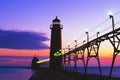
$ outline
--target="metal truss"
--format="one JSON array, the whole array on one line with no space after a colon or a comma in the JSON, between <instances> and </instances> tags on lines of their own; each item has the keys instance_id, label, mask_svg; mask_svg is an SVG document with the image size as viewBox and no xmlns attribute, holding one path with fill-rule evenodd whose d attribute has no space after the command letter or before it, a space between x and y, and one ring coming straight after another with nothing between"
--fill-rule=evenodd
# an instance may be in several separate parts
<instances>
[{"instance_id":1,"label":"metal truss","mask_svg":"<svg viewBox=\"0 0 120 80\"><path fill-rule=\"evenodd\" d=\"M116 57L120 52L120 48L119 50L120 46L120 36L119 38L120 34L120 28L118 28L110 32L96 38L80 46L76 48L71 50L63 55L64 56L69 55L74 53L76 55L74 61L75 59L75 68L77 66L76 63L78 59L77 56L78 53L75 52L78 52L87 49L87 54L88 54L86 63L85 68L85 73L87 71L88 63L91 57L92 58L93 57L97 59L99 68L100 75L102 75L102 73L100 65L99 55L99 51L100 43L106 41L104 40L109 40L112 45L114 50L113 55L113 57L110 71L109 76L110 77L111 77L115 61ZM84 55L84 51L83 51L83 55ZM84 59L85 58L81 59L84 60ZM71 60L70 58L69 60Z\"/></svg>"}]
</instances>

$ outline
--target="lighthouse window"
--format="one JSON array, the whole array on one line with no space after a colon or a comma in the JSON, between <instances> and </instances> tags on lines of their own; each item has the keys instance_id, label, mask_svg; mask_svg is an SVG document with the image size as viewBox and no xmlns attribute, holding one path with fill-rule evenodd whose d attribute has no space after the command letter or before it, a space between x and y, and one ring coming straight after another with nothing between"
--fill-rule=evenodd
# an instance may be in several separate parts
<instances>
[{"instance_id":1,"label":"lighthouse window","mask_svg":"<svg viewBox=\"0 0 120 80\"><path fill-rule=\"evenodd\" d=\"M53 22L53 24L60 24L60 22Z\"/></svg>"}]
</instances>

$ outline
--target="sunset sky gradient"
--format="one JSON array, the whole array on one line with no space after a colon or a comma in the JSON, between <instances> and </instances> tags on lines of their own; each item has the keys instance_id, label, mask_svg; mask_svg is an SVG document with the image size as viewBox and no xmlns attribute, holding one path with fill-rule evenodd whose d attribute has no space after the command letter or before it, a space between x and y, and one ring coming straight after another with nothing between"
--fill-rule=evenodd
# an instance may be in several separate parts
<instances>
[{"instance_id":1,"label":"sunset sky gradient","mask_svg":"<svg viewBox=\"0 0 120 80\"><path fill-rule=\"evenodd\" d=\"M39 56L49 56L50 38L51 33L50 26L52 24L52 20L57 16L61 21L61 25L63 25L62 36L62 44L64 48L66 47L67 43L70 43L71 47L74 47L74 38L78 39L78 44L81 45L83 40L87 38L86 37L84 30L87 29L89 30L90 40L96 38L96 32L97 28L100 28L100 32L101 31L99 36L103 34L112 30L111 23L111 19L110 21L108 14L107 16L108 11L113 11L114 16L115 20L115 24L116 23L120 21L120 13L119 15L120 9L120 0L0 0L0 56L32 56L35 54ZM109 41L106 41L101 44L100 51L100 59L106 62L102 64L104 65L109 65L112 61L107 59L112 59L113 48ZM104 24L99 25L99 24L108 19ZM116 24L116 28L120 26L120 24ZM117 57L117 62L120 62L120 61ZM118 14L114 14L116 13L118 13Z\"/></svg>"}]
</instances>

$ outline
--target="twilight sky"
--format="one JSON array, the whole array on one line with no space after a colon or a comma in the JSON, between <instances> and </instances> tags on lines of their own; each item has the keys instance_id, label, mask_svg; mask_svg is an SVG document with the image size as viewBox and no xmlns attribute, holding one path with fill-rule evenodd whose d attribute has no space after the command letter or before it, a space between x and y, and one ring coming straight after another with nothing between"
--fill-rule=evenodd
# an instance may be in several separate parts
<instances>
[{"instance_id":1,"label":"twilight sky","mask_svg":"<svg viewBox=\"0 0 120 80\"><path fill-rule=\"evenodd\" d=\"M52 24L52 20L57 16L61 21L62 26L63 24L62 37L63 47L66 47L66 43L70 43L73 47L74 43L73 42L74 38L78 38L78 43L81 43L86 37L85 32L84 34L84 29L88 29L90 34L91 39L92 39L96 36L91 36L96 34L97 27L98 28L102 31L104 32L99 35L105 34L104 33L111 30L111 28L107 28L111 25L111 20L108 20L109 16L107 15L108 11L113 11L113 14L115 14L114 19L115 17L115 23L119 22L120 20L120 13L119 15L120 7L120 0L0 0L0 50L0 55L14 55L12 56L24 54L25 52L24 56L36 54L39 52L43 52L38 54L42 56L50 54L49 53L49 49L48 49L50 42L49 44L50 36L50 24ZM102 58L103 57L107 57L109 58L112 54L112 47L109 42L105 41L107 42L102 43L102 48L100 48ZM104 21L106 21L104 24L100 25L99 24ZM110 44L109 48L105 46L107 43L108 47ZM120 24L117 24L116 26L117 28ZM34 43L29 45L28 46L29 43ZM22 46L23 50L20 50ZM25 44L26 40L28 40L27 43L26 42ZM33 48L32 44L33 45L35 46ZM110 52L106 51L110 50ZM106 53L106 55L102 54ZM114 13L119 13L117 14ZM24 36L25 38L22 37Z\"/></svg>"}]
</instances>

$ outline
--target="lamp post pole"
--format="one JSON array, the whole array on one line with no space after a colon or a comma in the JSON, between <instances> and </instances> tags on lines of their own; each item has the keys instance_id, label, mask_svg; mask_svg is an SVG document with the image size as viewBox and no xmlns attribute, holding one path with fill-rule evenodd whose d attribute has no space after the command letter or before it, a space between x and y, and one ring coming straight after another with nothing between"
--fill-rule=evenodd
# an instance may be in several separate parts
<instances>
[{"instance_id":1,"label":"lamp post pole","mask_svg":"<svg viewBox=\"0 0 120 80\"><path fill-rule=\"evenodd\" d=\"M70 51L70 44L68 44L67 47L68 47L68 51Z\"/></svg>"},{"instance_id":2,"label":"lamp post pole","mask_svg":"<svg viewBox=\"0 0 120 80\"><path fill-rule=\"evenodd\" d=\"M115 34L114 30L115 30L114 18L112 12L109 13L109 17L112 21L112 25L113 35L113 43L115 47ZM109 78L111 78L113 69L115 59L116 55L115 53L116 51L114 47L114 49L113 58L111 67L110 71Z\"/></svg>"},{"instance_id":3,"label":"lamp post pole","mask_svg":"<svg viewBox=\"0 0 120 80\"><path fill-rule=\"evenodd\" d=\"M87 44L89 41L89 35L88 31L86 31L87 37Z\"/></svg>"},{"instance_id":4,"label":"lamp post pole","mask_svg":"<svg viewBox=\"0 0 120 80\"><path fill-rule=\"evenodd\" d=\"M90 54L89 49L89 45L87 45L87 54L88 52L87 59L85 69L85 75L87 72L88 62L89 58L88 58ZM87 36L87 44L89 41L89 35L88 31L85 31L85 32Z\"/></svg>"},{"instance_id":5,"label":"lamp post pole","mask_svg":"<svg viewBox=\"0 0 120 80\"><path fill-rule=\"evenodd\" d=\"M112 19L112 28L114 32L115 27L113 14L110 12L109 14L109 18Z\"/></svg>"},{"instance_id":6,"label":"lamp post pole","mask_svg":"<svg viewBox=\"0 0 120 80\"><path fill-rule=\"evenodd\" d=\"M100 32L98 30L97 32L97 39L98 37L98 36Z\"/></svg>"}]
</instances>

